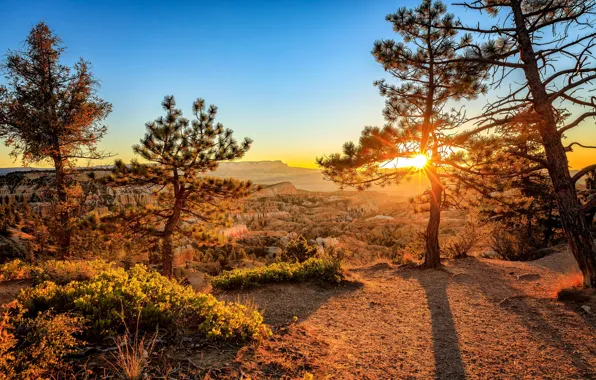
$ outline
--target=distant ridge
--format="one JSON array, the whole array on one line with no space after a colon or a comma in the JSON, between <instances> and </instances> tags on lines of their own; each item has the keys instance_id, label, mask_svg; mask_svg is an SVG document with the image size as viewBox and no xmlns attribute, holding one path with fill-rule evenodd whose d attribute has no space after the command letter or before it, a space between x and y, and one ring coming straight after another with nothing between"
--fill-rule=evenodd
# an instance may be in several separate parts
<instances>
[{"instance_id":1,"label":"distant ridge","mask_svg":"<svg viewBox=\"0 0 596 380\"><path fill-rule=\"evenodd\" d=\"M221 163L216 171L208 174L220 177L231 177L243 180L250 180L255 183L265 185L273 185L289 181L297 189L318 192L331 192L340 191L339 186L330 181L324 179L321 170L313 168L292 167L280 160L271 160L269 161L249 161L227 162ZM394 185L386 187L374 187L370 190L390 194L394 196L410 197L422 193L429 185L424 175L411 181L403 183L398 186ZM0 176L13 172L35 172L53 170L49 168L30 168L17 167L13 168L0 168ZM78 170L109 170L111 166L107 165L100 165L93 167L82 167ZM572 170L571 175L575 174L578 170ZM352 187L345 190L354 190ZM578 183L583 184L583 179Z\"/></svg>"},{"instance_id":2,"label":"distant ridge","mask_svg":"<svg viewBox=\"0 0 596 380\"><path fill-rule=\"evenodd\" d=\"M41 168L21 167L16 167L14 168L0 168L0 175L5 175L9 173L16 172L41 171L44 170L52 170L48 168Z\"/></svg>"}]
</instances>

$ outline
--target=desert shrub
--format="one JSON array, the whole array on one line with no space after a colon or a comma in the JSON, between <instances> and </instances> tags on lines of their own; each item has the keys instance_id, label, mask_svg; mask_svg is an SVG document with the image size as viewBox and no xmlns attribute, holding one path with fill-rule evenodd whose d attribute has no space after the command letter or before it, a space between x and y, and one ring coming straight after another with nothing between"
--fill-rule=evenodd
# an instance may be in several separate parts
<instances>
[{"instance_id":1,"label":"desert shrub","mask_svg":"<svg viewBox=\"0 0 596 380\"><path fill-rule=\"evenodd\" d=\"M75 336L83 330L83 319L77 316L73 316L66 314L60 314L54 315L51 310L38 314L34 319L26 319L25 325L28 331L24 340L26 347L19 350L19 362L24 368L19 369L19 372L23 378L36 378L45 377L58 371L67 369L69 366L60 359L73 352L77 346L82 343Z\"/></svg>"},{"instance_id":2,"label":"desert shrub","mask_svg":"<svg viewBox=\"0 0 596 380\"><path fill-rule=\"evenodd\" d=\"M478 227L473 223L468 222L461 231L456 234L456 235L449 238L442 244L442 252L448 257L454 259L464 258L468 256L468 254L478 243L480 237L479 234Z\"/></svg>"},{"instance_id":3,"label":"desert shrub","mask_svg":"<svg viewBox=\"0 0 596 380\"><path fill-rule=\"evenodd\" d=\"M306 261L311 258L315 257L317 252L317 248L309 245L307 241L304 237L300 236L297 238L289 241L285 248L282 252L281 256L281 260L283 261L295 263L296 262L301 263Z\"/></svg>"},{"instance_id":4,"label":"desert shrub","mask_svg":"<svg viewBox=\"0 0 596 380\"><path fill-rule=\"evenodd\" d=\"M18 343L18 340L15 336L15 326L11 323L11 319L8 313L4 313L0 319L0 379L7 379L14 376L14 362L16 358L15 354L13 352Z\"/></svg>"},{"instance_id":5,"label":"desert shrub","mask_svg":"<svg viewBox=\"0 0 596 380\"><path fill-rule=\"evenodd\" d=\"M82 282L75 281L62 285L47 281L33 288L25 289L16 297L28 310L28 316L34 316L38 313L52 309L57 313L72 313L85 318L88 322L83 336L88 339L97 339L123 332L126 325L131 325L138 319L139 329L153 331L158 327L173 330L179 328L202 334L206 337L233 340L257 339L268 332L260 313L241 304L219 302L214 296L195 292L191 287L182 285L140 265L135 265L129 272L121 268L103 271L89 280Z\"/></svg>"},{"instance_id":6,"label":"desert shrub","mask_svg":"<svg viewBox=\"0 0 596 380\"><path fill-rule=\"evenodd\" d=\"M423 230L418 230L413 232L414 236L407 244L397 250L396 253L391 259L395 264L411 264L416 263L422 260L424 256L425 248L425 240L426 242L425 233Z\"/></svg>"},{"instance_id":7,"label":"desert shrub","mask_svg":"<svg viewBox=\"0 0 596 380\"><path fill-rule=\"evenodd\" d=\"M46 281L51 281L60 284L65 284L72 281L83 281L91 278L101 272L112 268L114 264L100 260L87 261L81 260L72 261L60 260L49 260L41 263L32 269L32 277L35 283L39 283Z\"/></svg>"},{"instance_id":8,"label":"desert shrub","mask_svg":"<svg viewBox=\"0 0 596 380\"><path fill-rule=\"evenodd\" d=\"M506 230L498 227L492 230L490 238L490 246L503 260L518 261L526 261L536 258L535 252L539 247L533 240L524 233L518 230Z\"/></svg>"},{"instance_id":9,"label":"desert shrub","mask_svg":"<svg viewBox=\"0 0 596 380\"><path fill-rule=\"evenodd\" d=\"M82 331L84 324L83 318L67 314L54 314L52 310L47 310L32 317L25 317L25 310L18 301L13 301L8 307L0 322L0 379L22 378L26 379L41 378L52 378L58 373L69 373L70 365L62 358L74 352L77 346L83 343L76 336Z\"/></svg>"},{"instance_id":10,"label":"desert shrub","mask_svg":"<svg viewBox=\"0 0 596 380\"><path fill-rule=\"evenodd\" d=\"M198 262L200 263L192 263L191 267L201 272L206 273L209 275L214 276L218 275L224 270L218 262L211 263L211 262L204 263Z\"/></svg>"},{"instance_id":11,"label":"desert shrub","mask_svg":"<svg viewBox=\"0 0 596 380\"><path fill-rule=\"evenodd\" d=\"M250 269L238 269L230 271L226 271L212 279L213 288L224 289L244 288L269 283L292 282L298 282L310 280L317 280L335 283L340 282L342 278L340 261L332 258L311 258L302 263L285 263L287 262L274 263L266 266Z\"/></svg>"},{"instance_id":12,"label":"desert shrub","mask_svg":"<svg viewBox=\"0 0 596 380\"><path fill-rule=\"evenodd\" d=\"M0 265L0 281L18 280L29 279L31 278L34 267L30 264L18 259L16 259Z\"/></svg>"},{"instance_id":13,"label":"desert shrub","mask_svg":"<svg viewBox=\"0 0 596 380\"><path fill-rule=\"evenodd\" d=\"M391 224L383 224L385 225L373 226L372 230L365 234L364 238L367 243L373 245L377 245L389 248L398 248L404 245L409 239L409 235L407 229L403 225Z\"/></svg>"},{"instance_id":14,"label":"desert shrub","mask_svg":"<svg viewBox=\"0 0 596 380\"><path fill-rule=\"evenodd\" d=\"M78 261L51 260L45 261L35 265L16 259L0 266L0 281L29 279L33 279L35 283L40 283L44 281L52 281L56 283L63 284L73 281L79 281L86 280L94 276L101 271L109 269L114 265L111 263L99 260L90 261L76 260Z\"/></svg>"},{"instance_id":15,"label":"desert shrub","mask_svg":"<svg viewBox=\"0 0 596 380\"><path fill-rule=\"evenodd\" d=\"M227 267L233 262L238 263L248 257L246 251L243 247L236 244L227 244L217 247L211 247L202 252L198 251L195 255L197 260L204 263L218 263L222 267Z\"/></svg>"},{"instance_id":16,"label":"desert shrub","mask_svg":"<svg viewBox=\"0 0 596 380\"><path fill-rule=\"evenodd\" d=\"M350 251L343 247L335 246L331 246L327 248L326 247L324 252L327 257L340 261L343 261L352 256L351 252Z\"/></svg>"}]
</instances>

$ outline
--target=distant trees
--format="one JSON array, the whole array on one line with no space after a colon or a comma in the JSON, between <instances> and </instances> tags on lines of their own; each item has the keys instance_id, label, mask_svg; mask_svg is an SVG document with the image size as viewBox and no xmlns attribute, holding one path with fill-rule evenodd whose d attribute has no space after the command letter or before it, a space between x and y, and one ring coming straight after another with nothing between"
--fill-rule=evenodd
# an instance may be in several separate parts
<instances>
[{"instance_id":1,"label":"distant trees","mask_svg":"<svg viewBox=\"0 0 596 380\"><path fill-rule=\"evenodd\" d=\"M70 67L59 62L64 50L60 38L53 33L43 21L34 27L27 38L24 50L15 52L9 51L2 68L8 82L8 86L0 86L0 136L12 150L12 154L15 158L20 156L25 165L49 160L55 167L55 194L58 204L57 222L60 232L58 237L59 253L63 256L69 256L72 229L68 204L68 180L69 170L77 159L100 159L106 155L97 149L97 143L106 134L106 127L100 123L111 113L111 104L96 96L99 85L90 70L90 64L82 59Z\"/></svg>"},{"instance_id":2,"label":"distant trees","mask_svg":"<svg viewBox=\"0 0 596 380\"><path fill-rule=\"evenodd\" d=\"M155 204L150 203L131 209L123 210L119 215L128 227L143 235L156 238L160 241L164 276L173 276L173 245L175 237L184 236L198 237L203 241L206 237L206 224L224 223L226 209L232 207L232 201L248 194L253 187L251 183L232 179L222 179L204 176L206 172L215 170L220 162L240 158L249 150L252 141L247 138L239 143L233 138L233 131L214 121L218 110L213 104L207 108L203 99L197 99L193 104L192 110L195 117L192 121L183 118L181 110L177 109L174 96L166 96L162 104L166 115L146 124L147 133L140 143L133 147L134 152L150 163L145 164L134 160L127 166L121 161L116 161L112 181L117 186L134 186L137 190L149 192L155 196Z\"/></svg>"},{"instance_id":3,"label":"distant trees","mask_svg":"<svg viewBox=\"0 0 596 380\"><path fill-rule=\"evenodd\" d=\"M315 257L317 252L317 248L308 244L308 241L302 236L298 236L296 239L290 240L282 252L281 257L282 261L293 262L297 262L301 263L311 258Z\"/></svg>"},{"instance_id":4,"label":"distant trees","mask_svg":"<svg viewBox=\"0 0 596 380\"><path fill-rule=\"evenodd\" d=\"M476 0L462 4L467 8L499 17L497 22L489 27L471 26L460 23L456 26L458 30L475 33L488 38L487 42L480 44L469 43L466 50L466 61L492 65L496 75L496 85L513 76L516 71L523 75L523 80L510 81L511 91L488 106L482 115L480 125L487 129L520 122L536 130L544 150L544 157L526 156L533 164L529 169L547 169L552 182L560 216L570 248L584 276L584 284L589 287L596 287L596 247L585 217L587 205L580 204L576 188L577 181L596 166L592 165L571 177L566 154L575 146L586 147L578 142L563 143L564 134L582 124L585 120L596 116L596 100L585 87L593 83L596 78L596 64L593 53L596 42L596 36L590 19L596 12L596 3L592 0L544 0L532 1L510 0Z\"/></svg>"},{"instance_id":5,"label":"distant trees","mask_svg":"<svg viewBox=\"0 0 596 380\"><path fill-rule=\"evenodd\" d=\"M468 36L457 42L452 15L446 13L446 7L439 1L424 0L420 6L414 9L401 8L394 14L388 15L386 19L392 23L394 31L402 37L402 43L391 40L377 41L372 52L374 57L399 83L392 84L382 79L374 83L387 99L384 114L389 124L382 128L366 126L357 145L351 142L344 144L343 153L316 159L326 177L344 186L352 186L363 189L375 184L382 185L408 180L416 171L414 167L400 167L400 160L418 160L417 169L422 170L430 182L432 188L426 193L430 208L430 216L425 235L425 267L436 269L440 264L439 230L441 209L454 201L453 196L458 191L446 191L457 181L457 187L470 186L470 175L476 174L475 167L484 159L472 145L483 144L470 133L454 138L465 119L460 111L448 111L446 103L463 99L472 99L485 90L481 82L485 69L484 65L460 60L460 50L472 42ZM459 171L466 173L461 175L454 175Z\"/></svg>"}]
</instances>

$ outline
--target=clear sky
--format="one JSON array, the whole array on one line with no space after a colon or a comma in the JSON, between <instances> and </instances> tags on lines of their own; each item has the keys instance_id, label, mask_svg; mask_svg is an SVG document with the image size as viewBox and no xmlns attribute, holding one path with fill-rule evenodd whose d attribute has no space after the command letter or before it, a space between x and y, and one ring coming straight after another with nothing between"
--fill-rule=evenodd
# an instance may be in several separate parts
<instances>
[{"instance_id":1,"label":"clear sky","mask_svg":"<svg viewBox=\"0 0 596 380\"><path fill-rule=\"evenodd\" d=\"M364 125L382 125L383 99L372 85L373 80L388 77L370 54L374 40L395 36L384 16L402 6L415 7L419 1L372 0L214 1L52 1L0 0L0 53L20 48L30 29L37 22L44 21L61 37L67 49L63 60L69 64L81 56L92 63L94 73L101 82L100 96L113 104L113 111L107 120L109 132L100 145L126 161L132 158L131 147L144 135L144 123L163 114L160 105L164 95L173 94L186 116L190 116L191 102L198 96L219 107L219 120L239 137L249 136L255 141L245 160L281 160L293 166L315 167L315 157L338 151L345 140L357 140ZM596 153L579 150L570 156L573 168L596 162ZM585 143L596 145L596 134L591 121L573 134ZM0 147L0 167L19 166L11 160L5 147ZM473 12L464 13L459 7L451 7L451 11L464 18L477 17ZM487 102L483 98L466 106L473 112Z\"/></svg>"}]
</instances>

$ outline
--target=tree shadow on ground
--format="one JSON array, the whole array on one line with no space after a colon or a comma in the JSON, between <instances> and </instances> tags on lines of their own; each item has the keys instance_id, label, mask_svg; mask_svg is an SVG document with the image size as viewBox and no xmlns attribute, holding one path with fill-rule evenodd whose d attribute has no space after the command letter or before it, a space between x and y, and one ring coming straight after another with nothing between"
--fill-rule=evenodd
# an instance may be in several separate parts
<instances>
[{"instance_id":1,"label":"tree shadow on ground","mask_svg":"<svg viewBox=\"0 0 596 380\"><path fill-rule=\"evenodd\" d=\"M482 274L490 272L501 280L489 286L478 286L478 282L483 279L475 276L471 279L463 280L475 286L489 299L500 306L517 315L535 339L564 353L578 373L583 378L596 378L596 370L586 359L585 355L595 348L585 348L580 339L592 339L588 336L582 337L578 340L570 340L566 338L566 333L559 327L567 328L568 324L583 323L590 326L577 312L565 318L572 318L564 324L554 324L549 321L548 315L552 314L559 322L561 320L560 309L562 305L557 305L554 300L534 297L530 294L526 294L510 285L511 279L504 273L497 270L489 264L471 257L467 260L475 260L475 264ZM503 291L512 295L502 299Z\"/></svg>"},{"instance_id":2,"label":"tree shadow on ground","mask_svg":"<svg viewBox=\"0 0 596 380\"><path fill-rule=\"evenodd\" d=\"M225 354L205 359L205 351L193 361L199 366L208 366L211 378L243 378L247 376L251 378L301 378L304 373L312 372L317 358L327 356L328 344L307 329L294 323L305 319L334 297L346 295L359 289L364 285L357 281L343 281L337 285L316 282L277 284L269 284L256 288L223 292L217 295L217 299L252 304L263 313L265 323L270 324L274 335L259 344L254 344L244 347L229 348ZM234 361L233 365L225 364Z\"/></svg>"},{"instance_id":3,"label":"tree shadow on ground","mask_svg":"<svg viewBox=\"0 0 596 380\"><path fill-rule=\"evenodd\" d=\"M460 348L456 329L447 293L447 289L450 280L450 276L447 272L440 270L425 270L414 268L403 268L396 273L406 279L412 278L418 281L425 291L427 302L431 317L433 350L435 363L436 379L465 379L466 375Z\"/></svg>"},{"instance_id":4,"label":"tree shadow on ground","mask_svg":"<svg viewBox=\"0 0 596 380\"><path fill-rule=\"evenodd\" d=\"M596 289L567 289L562 293L558 294L558 301L562 302L566 307L569 310L581 316L584 321L595 329L596 329L596 317L594 314L596 310ZM590 309L587 311L581 308L586 306Z\"/></svg>"},{"instance_id":5,"label":"tree shadow on ground","mask_svg":"<svg viewBox=\"0 0 596 380\"><path fill-rule=\"evenodd\" d=\"M272 325L284 324L293 321L296 316L299 321L305 319L317 310L331 298L344 295L359 289L364 285L357 281L343 281L337 285L313 282L277 284L268 284L255 288L222 292L217 295L217 299L252 304L262 311L266 323Z\"/></svg>"}]
</instances>

